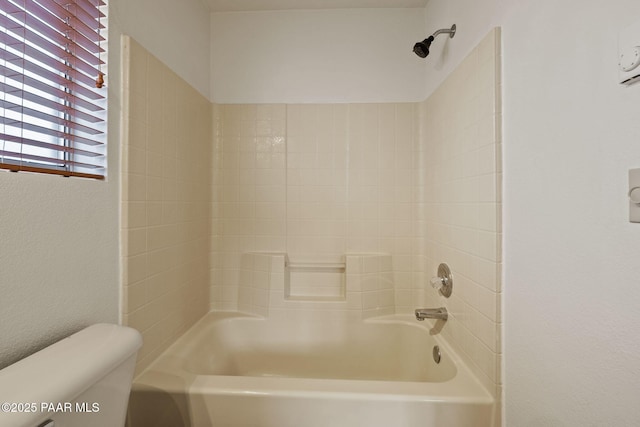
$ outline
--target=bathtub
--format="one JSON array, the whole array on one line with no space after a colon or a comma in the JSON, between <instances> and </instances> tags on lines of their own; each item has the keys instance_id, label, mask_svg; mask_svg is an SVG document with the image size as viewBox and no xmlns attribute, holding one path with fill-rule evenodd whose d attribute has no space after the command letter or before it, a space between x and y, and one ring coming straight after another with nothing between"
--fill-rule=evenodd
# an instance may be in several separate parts
<instances>
[{"instance_id":1,"label":"bathtub","mask_svg":"<svg viewBox=\"0 0 640 427\"><path fill-rule=\"evenodd\" d=\"M443 341L431 334L429 322L419 322L407 316L386 316L364 320L336 319L323 315L294 312L281 317L260 318L237 313L212 312L205 316L135 379L132 389L128 418L128 427L354 427L358 426L377 427L492 427L495 406L492 398ZM432 353L434 345L439 345L441 356L440 364L435 363Z\"/></svg>"}]
</instances>

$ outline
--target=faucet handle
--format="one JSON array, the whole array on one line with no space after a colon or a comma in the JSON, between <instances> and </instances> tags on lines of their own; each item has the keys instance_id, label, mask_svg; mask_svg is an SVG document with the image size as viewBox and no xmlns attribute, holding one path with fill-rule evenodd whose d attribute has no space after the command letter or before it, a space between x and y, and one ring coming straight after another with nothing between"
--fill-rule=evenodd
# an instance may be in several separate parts
<instances>
[{"instance_id":1,"label":"faucet handle","mask_svg":"<svg viewBox=\"0 0 640 427\"><path fill-rule=\"evenodd\" d=\"M442 295L447 298L451 296L453 283L453 278L451 272L449 268L446 264L442 263L438 266L437 276L430 279L430 283L434 289L435 289Z\"/></svg>"},{"instance_id":2,"label":"faucet handle","mask_svg":"<svg viewBox=\"0 0 640 427\"><path fill-rule=\"evenodd\" d=\"M439 291L440 290L445 286L446 286L448 279L445 277L440 277L436 276L431 278L430 281L431 286L435 289Z\"/></svg>"}]
</instances>

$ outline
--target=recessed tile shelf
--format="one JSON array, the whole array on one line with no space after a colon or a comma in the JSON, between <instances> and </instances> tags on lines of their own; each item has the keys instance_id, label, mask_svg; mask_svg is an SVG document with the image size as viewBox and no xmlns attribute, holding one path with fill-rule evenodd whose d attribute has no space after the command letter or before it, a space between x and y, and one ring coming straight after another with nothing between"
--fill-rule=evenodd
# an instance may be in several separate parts
<instances>
[{"instance_id":1,"label":"recessed tile shelf","mask_svg":"<svg viewBox=\"0 0 640 427\"><path fill-rule=\"evenodd\" d=\"M346 263L342 262L320 262L307 261L303 262L285 262L285 274L288 280L285 283L285 299L289 300L306 301L346 301L346 281L345 277Z\"/></svg>"},{"instance_id":2,"label":"recessed tile shelf","mask_svg":"<svg viewBox=\"0 0 640 427\"><path fill-rule=\"evenodd\" d=\"M394 313L394 287L391 269L391 255L382 253L348 254L334 258L330 261L320 256L318 260L300 259L289 260L287 253L254 252L242 254L241 277L239 291L239 310L266 317L289 310L331 310L335 313L347 313L363 318ZM336 259L345 261L332 261Z\"/></svg>"}]
</instances>

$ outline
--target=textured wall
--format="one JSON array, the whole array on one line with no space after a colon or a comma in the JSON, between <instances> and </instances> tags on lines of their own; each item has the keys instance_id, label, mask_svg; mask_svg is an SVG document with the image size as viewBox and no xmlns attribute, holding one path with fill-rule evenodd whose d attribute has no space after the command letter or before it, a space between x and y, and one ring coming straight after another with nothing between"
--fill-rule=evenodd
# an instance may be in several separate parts
<instances>
[{"instance_id":1,"label":"textured wall","mask_svg":"<svg viewBox=\"0 0 640 427\"><path fill-rule=\"evenodd\" d=\"M138 355L138 370L145 366L208 310L210 201L212 173L211 135L212 118L211 103L132 39L123 37L124 69L124 112L122 158L122 255L124 294L124 323L141 331L145 342Z\"/></svg>"},{"instance_id":2,"label":"textured wall","mask_svg":"<svg viewBox=\"0 0 640 427\"><path fill-rule=\"evenodd\" d=\"M0 368L1 368L94 322L118 322L118 285L117 180L100 181L24 173L0 172L0 294ZM110 172L118 171L116 161ZM117 155L117 150L110 149L110 154Z\"/></svg>"}]
</instances>

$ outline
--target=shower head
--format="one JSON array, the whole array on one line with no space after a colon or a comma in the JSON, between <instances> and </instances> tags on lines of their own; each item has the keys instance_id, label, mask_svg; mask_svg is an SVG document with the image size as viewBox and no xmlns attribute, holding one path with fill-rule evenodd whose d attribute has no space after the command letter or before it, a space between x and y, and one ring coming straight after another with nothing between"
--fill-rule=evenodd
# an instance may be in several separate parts
<instances>
[{"instance_id":1,"label":"shower head","mask_svg":"<svg viewBox=\"0 0 640 427\"><path fill-rule=\"evenodd\" d=\"M431 36L421 42L419 42L414 45L413 50L415 54L422 58L426 58L427 55L428 57L429 52L429 48L435 37Z\"/></svg>"},{"instance_id":2,"label":"shower head","mask_svg":"<svg viewBox=\"0 0 640 427\"><path fill-rule=\"evenodd\" d=\"M420 57L425 58L429 53L429 48L431 44L434 40L437 35L442 34L449 34L450 38L453 38L456 32L456 26L455 24L449 29L441 29L436 31L432 35L425 39L421 42L416 43L413 48L414 53Z\"/></svg>"}]
</instances>

